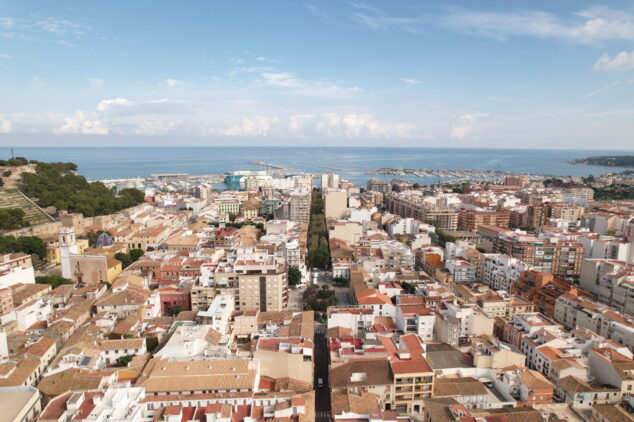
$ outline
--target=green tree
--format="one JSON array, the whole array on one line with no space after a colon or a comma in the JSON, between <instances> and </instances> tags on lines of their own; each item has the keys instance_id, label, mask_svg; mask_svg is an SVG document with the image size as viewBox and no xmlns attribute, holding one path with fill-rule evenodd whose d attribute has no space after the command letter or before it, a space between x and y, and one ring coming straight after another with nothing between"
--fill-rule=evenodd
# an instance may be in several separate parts
<instances>
[{"instance_id":1,"label":"green tree","mask_svg":"<svg viewBox=\"0 0 634 422\"><path fill-rule=\"evenodd\" d=\"M54 206L62 210L67 210L71 212L79 212L87 216L91 216L109 214L142 203L144 199L144 194L136 189L123 189L119 192L108 188L101 182L88 182L84 177L74 173L77 167L74 163L47 163L35 161L36 167L36 173L21 173L21 188L26 195L32 198L42 207Z\"/></svg>"},{"instance_id":2,"label":"green tree","mask_svg":"<svg viewBox=\"0 0 634 422\"><path fill-rule=\"evenodd\" d=\"M140 257L144 255L144 251L141 249L131 249L129 253L129 255L133 262L139 261Z\"/></svg>"},{"instance_id":3,"label":"green tree","mask_svg":"<svg viewBox=\"0 0 634 422\"><path fill-rule=\"evenodd\" d=\"M340 277L334 277L333 279L333 283L339 285L347 286L349 282L346 278Z\"/></svg>"},{"instance_id":4,"label":"green tree","mask_svg":"<svg viewBox=\"0 0 634 422\"><path fill-rule=\"evenodd\" d=\"M157 337L147 337L146 340L146 347L147 351L151 353L155 351L156 348L158 347L159 341Z\"/></svg>"},{"instance_id":5,"label":"green tree","mask_svg":"<svg viewBox=\"0 0 634 422\"><path fill-rule=\"evenodd\" d=\"M167 310L168 315L172 316L176 316L181 312L186 310L185 308L179 305L175 305L170 308Z\"/></svg>"},{"instance_id":6,"label":"green tree","mask_svg":"<svg viewBox=\"0 0 634 422\"><path fill-rule=\"evenodd\" d=\"M115 365L112 366L121 367L127 367L134 357L134 355L127 355L117 359L117 360Z\"/></svg>"},{"instance_id":7,"label":"green tree","mask_svg":"<svg viewBox=\"0 0 634 422\"><path fill-rule=\"evenodd\" d=\"M120 252L115 254L115 259L119 260L122 264L122 268L127 268L133 262L132 258L128 254Z\"/></svg>"},{"instance_id":8,"label":"green tree","mask_svg":"<svg viewBox=\"0 0 634 422\"><path fill-rule=\"evenodd\" d=\"M22 252L30 255L34 254L38 255L42 259L46 259L46 246L41 238L34 236L25 236L23 237L18 237L17 240L18 248L17 252Z\"/></svg>"},{"instance_id":9,"label":"green tree","mask_svg":"<svg viewBox=\"0 0 634 422\"><path fill-rule=\"evenodd\" d=\"M400 282L401 286L406 293L409 294L415 294L415 290L416 290L415 286L410 283L406 282Z\"/></svg>"},{"instance_id":10,"label":"green tree","mask_svg":"<svg viewBox=\"0 0 634 422\"><path fill-rule=\"evenodd\" d=\"M54 289L61 285L70 284L74 283L70 280L61 276L53 275L47 276L36 276L35 280L37 284L47 284L51 285L51 288Z\"/></svg>"},{"instance_id":11,"label":"green tree","mask_svg":"<svg viewBox=\"0 0 634 422\"><path fill-rule=\"evenodd\" d=\"M288 268L288 284L291 286L295 286L301 283L301 271L296 267L292 266Z\"/></svg>"},{"instance_id":12,"label":"green tree","mask_svg":"<svg viewBox=\"0 0 634 422\"><path fill-rule=\"evenodd\" d=\"M20 228L25 227L29 225L28 221L24 220L25 212L20 208L4 208L0 210L0 229L7 230L11 230Z\"/></svg>"}]
</instances>

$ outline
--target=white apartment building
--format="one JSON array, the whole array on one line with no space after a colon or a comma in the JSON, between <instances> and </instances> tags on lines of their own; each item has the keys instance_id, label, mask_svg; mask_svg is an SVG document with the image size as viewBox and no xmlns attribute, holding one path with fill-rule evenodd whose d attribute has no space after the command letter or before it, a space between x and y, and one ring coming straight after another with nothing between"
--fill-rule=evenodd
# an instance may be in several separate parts
<instances>
[{"instance_id":1,"label":"white apartment building","mask_svg":"<svg viewBox=\"0 0 634 422\"><path fill-rule=\"evenodd\" d=\"M445 267L453 277L453 281L456 283L471 283L475 282L476 278L476 267L472 264L467 261L459 259L451 259L446 261L445 262Z\"/></svg>"},{"instance_id":2,"label":"white apartment building","mask_svg":"<svg viewBox=\"0 0 634 422\"><path fill-rule=\"evenodd\" d=\"M196 325L186 324L178 327L174 332L167 343L153 356L157 357L181 359L186 359L204 357L210 357L216 355L224 356L226 351L227 335L223 335L209 325Z\"/></svg>"},{"instance_id":3,"label":"white apartment building","mask_svg":"<svg viewBox=\"0 0 634 422\"><path fill-rule=\"evenodd\" d=\"M569 294L565 294L557 298L554 315L554 320L565 325L567 329L582 328L586 328L608 339L634 350L634 318L625 316L618 313L606 306L599 304L588 299L582 298Z\"/></svg>"},{"instance_id":4,"label":"white apartment building","mask_svg":"<svg viewBox=\"0 0 634 422\"><path fill-rule=\"evenodd\" d=\"M524 271L532 269L532 267L518 259L509 256L505 254L484 254L485 260L479 277L480 281L495 290L504 290L509 291L511 285L520 275Z\"/></svg>"},{"instance_id":5,"label":"white apartment building","mask_svg":"<svg viewBox=\"0 0 634 422\"><path fill-rule=\"evenodd\" d=\"M421 305L400 305L396 307L396 314L394 318L394 322L398 330L402 331L404 333L410 333L412 332L418 334L423 341L434 341L434 335L435 315L431 310Z\"/></svg>"},{"instance_id":6,"label":"white apartment building","mask_svg":"<svg viewBox=\"0 0 634 422\"><path fill-rule=\"evenodd\" d=\"M213 300L207 311L198 311L197 318L200 324L209 325L216 331L220 333L226 333L229 326L229 322L232 314L235 309L235 301L233 295L218 295Z\"/></svg>"},{"instance_id":7,"label":"white apartment building","mask_svg":"<svg viewBox=\"0 0 634 422\"><path fill-rule=\"evenodd\" d=\"M7 288L19 283L28 284L35 284L35 276L33 266L13 266L9 264L5 265L0 265L0 289Z\"/></svg>"},{"instance_id":8,"label":"white apartment building","mask_svg":"<svg viewBox=\"0 0 634 422\"><path fill-rule=\"evenodd\" d=\"M419 222L412 218L400 218L391 222L387 224L386 229L389 235L392 236L403 234L407 234L410 235L419 232Z\"/></svg>"},{"instance_id":9,"label":"white apartment building","mask_svg":"<svg viewBox=\"0 0 634 422\"><path fill-rule=\"evenodd\" d=\"M341 327L349 329L354 337L365 338L365 332L372 327L374 320L374 313L371 307L360 307L347 307L343 308L335 307L330 307L327 312L328 321L327 326L329 329L335 327Z\"/></svg>"}]
</instances>

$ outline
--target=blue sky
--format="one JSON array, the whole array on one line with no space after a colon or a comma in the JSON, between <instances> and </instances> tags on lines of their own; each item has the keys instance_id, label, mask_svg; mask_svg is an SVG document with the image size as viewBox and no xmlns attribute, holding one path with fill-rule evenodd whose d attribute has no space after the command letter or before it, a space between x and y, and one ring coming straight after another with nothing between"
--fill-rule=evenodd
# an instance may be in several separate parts
<instances>
[{"instance_id":1,"label":"blue sky","mask_svg":"<svg viewBox=\"0 0 634 422\"><path fill-rule=\"evenodd\" d=\"M634 6L630 0L602 3L579 1L465 1L461 2L399 1L157 1L0 1L0 145L105 145L240 144L263 145L359 145L634 149Z\"/></svg>"}]
</instances>

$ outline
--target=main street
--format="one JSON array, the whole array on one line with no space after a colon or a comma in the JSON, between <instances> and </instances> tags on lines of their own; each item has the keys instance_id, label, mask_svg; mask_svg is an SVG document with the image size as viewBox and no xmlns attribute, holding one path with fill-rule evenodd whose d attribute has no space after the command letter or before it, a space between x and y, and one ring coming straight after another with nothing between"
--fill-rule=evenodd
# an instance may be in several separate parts
<instances>
[{"instance_id":1,"label":"main street","mask_svg":"<svg viewBox=\"0 0 634 422\"><path fill-rule=\"evenodd\" d=\"M330 421L330 392L328 376L329 356L327 340L325 335L326 331L326 325L322 324L315 324L314 347L314 377L315 399L315 407L316 421L326 422ZM319 387L319 379L323 380L323 384Z\"/></svg>"}]
</instances>

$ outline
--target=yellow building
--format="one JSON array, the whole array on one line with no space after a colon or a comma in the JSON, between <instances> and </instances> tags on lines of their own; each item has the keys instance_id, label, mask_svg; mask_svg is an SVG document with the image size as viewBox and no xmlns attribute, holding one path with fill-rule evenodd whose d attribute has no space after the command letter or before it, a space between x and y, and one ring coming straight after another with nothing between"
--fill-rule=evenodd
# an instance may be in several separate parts
<instances>
[{"instance_id":1,"label":"yellow building","mask_svg":"<svg viewBox=\"0 0 634 422\"><path fill-rule=\"evenodd\" d=\"M57 265L61 264L61 260L59 246L59 242L54 242L47 247L46 254L46 258L47 262ZM81 254L89 248L89 243L88 239L76 239L76 243L77 253Z\"/></svg>"}]
</instances>

